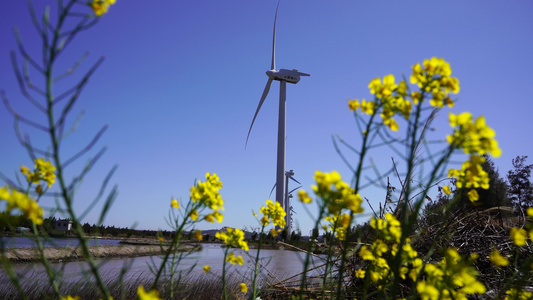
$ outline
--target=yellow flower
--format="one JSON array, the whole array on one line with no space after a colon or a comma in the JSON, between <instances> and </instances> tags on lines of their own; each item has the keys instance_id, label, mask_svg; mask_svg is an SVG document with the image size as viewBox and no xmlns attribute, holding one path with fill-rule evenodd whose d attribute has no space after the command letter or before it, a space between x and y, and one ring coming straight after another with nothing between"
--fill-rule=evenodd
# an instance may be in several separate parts
<instances>
[{"instance_id":1,"label":"yellow flower","mask_svg":"<svg viewBox=\"0 0 533 300\"><path fill-rule=\"evenodd\" d=\"M479 200L479 195L477 191L478 190L473 189L469 191L468 194L469 199L471 202L475 202Z\"/></svg>"},{"instance_id":2,"label":"yellow flower","mask_svg":"<svg viewBox=\"0 0 533 300\"><path fill-rule=\"evenodd\" d=\"M206 265L203 267L203 271L207 274L211 269L212 268L208 265Z\"/></svg>"},{"instance_id":3,"label":"yellow flower","mask_svg":"<svg viewBox=\"0 0 533 300\"><path fill-rule=\"evenodd\" d=\"M355 111L359 108L360 104L358 99L354 99L356 100L348 100L348 104L349 108L351 111Z\"/></svg>"},{"instance_id":4,"label":"yellow flower","mask_svg":"<svg viewBox=\"0 0 533 300\"><path fill-rule=\"evenodd\" d=\"M171 207L173 207L177 209L179 209L180 208L179 203L176 199L172 199L171 202Z\"/></svg>"},{"instance_id":5,"label":"yellow flower","mask_svg":"<svg viewBox=\"0 0 533 300\"><path fill-rule=\"evenodd\" d=\"M300 189L298 192L298 196L301 202L306 203L311 203L312 201L312 200L304 190Z\"/></svg>"},{"instance_id":6,"label":"yellow flower","mask_svg":"<svg viewBox=\"0 0 533 300\"><path fill-rule=\"evenodd\" d=\"M116 0L95 0L91 3L90 4L92 9L96 16L100 17L101 16L107 12L110 5L115 4Z\"/></svg>"},{"instance_id":7,"label":"yellow flower","mask_svg":"<svg viewBox=\"0 0 533 300\"><path fill-rule=\"evenodd\" d=\"M275 237L282 231L281 229L277 230L274 228L272 228L271 231L270 230L272 236Z\"/></svg>"},{"instance_id":8,"label":"yellow flower","mask_svg":"<svg viewBox=\"0 0 533 300\"><path fill-rule=\"evenodd\" d=\"M162 242L163 242L166 240L162 237L158 237L158 240Z\"/></svg>"},{"instance_id":9,"label":"yellow flower","mask_svg":"<svg viewBox=\"0 0 533 300\"><path fill-rule=\"evenodd\" d=\"M72 296L68 295L67 296L63 296L62 295L61 300L79 300L80 298L80 296Z\"/></svg>"},{"instance_id":10,"label":"yellow flower","mask_svg":"<svg viewBox=\"0 0 533 300\"><path fill-rule=\"evenodd\" d=\"M451 191L449 186L444 186L443 185L442 190L444 193L444 194L449 195L451 194Z\"/></svg>"},{"instance_id":11,"label":"yellow flower","mask_svg":"<svg viewBox=\"0 0 533 300\"><path fill-rule=\"evenodd\" d=\"M365 277L365 273L366 273L364 270L360 269L358 269L355 274L357 278L363 278Z\"/></svg>"},{"instance_id":12,"label":"yellow flower","mask_svg":"<svg viewBox=\"0 0 533 300\"><path fill-rule=\"evenodd\" d=\"M11 191L9 187L0 188L0 200L4 200L8 202L7 203L6 211L9 212L13 209L19 209L23 214L27 218L37 225L41 225L43 222L43 212L42 208L38 204L38 203L25 194L13 189Z\"/></svg>"},{"instance_id":13,"label":"yellow flower","mask_svg":"<svg viewBox=\"0 0 533 300\"><path fill-rule=\"evenodd\" d=\"M244 263L242 256L235 256L233 252L231 252L227 255L226 260L226 262L231 262L229 263L234 264L236 263L240 265L243 265Z\"/></svg>"},{"instance_id":14,"label":"yellow flower","mask_svg":"<svg viewBox=\"0 0 533 300\"><path fill-rule=\"evenodd\" d=\"M196 221L197 220L199 215L197 210L195 209L193 209L190 214L190 218L194 221Z\"/></svg>"},{"instance_id":15,"label":"yellow flower","mask_svg":"<svg viewBox=\"0 0 533 300\"><path fill-rule=\"evenodd\" d=\"M261 213L265 216L261 219L262 225L264 225L268 225L268 220L272 219L272 221L275 226L284 227L286 224L285 218L286 214L285 210L281 207L280 203L276 202L275 203L271 200L267 200L266 202L266 206L262 206L260 209L260 213ZM267 223L265 224L265 220Z\"/></svg>"},{"instance_id":16,"label":"yellow flower","mask_svg":"<svg viewBox=\"0 0 533 300\"><path fill-rule=\"evenodd\" d=\"M501 255L497 249L493 249L490 254L489 257L490 260L496 267L505 266L509 265L509 261L504 257Z\"/></svg>"},{"instance_id":17,"label":"yellow flower","mask_svg":"<svg viewBox=\"0 0 533 300\"><path fill-rule=\"evenodd\" d=\"M224 201L221 197L219 191L222 187L222 184L217 175L215 174L206 173L206 182L198 181L190 190L190 197L194 204L199 202L202 206L208 207L214 211L223 210Z\"/></svg>"},{"instance_id":18,"label":"yellow flower","mask_svg":"<svg viewBox=\"0 0 533 300\"><path fill-rule=\"evenodd\" d=\"M361 105L361 111L369 115L373 115L374 114L375 102L369 101L368 102L363 99Z\"/></svg>"},{"instance_id":19,"label":"yellow flower","mask_svg":"<svg viewBox=\"0 0 533 300\"><path fill-rule=\"evenodd\" d=\"M525 230L521 228L513 227L510 232L510 235L515 245L520 246L525 246L526 244L526 238L527 238L526 234L527 234Z\"/></svg>"},{"instance_id":20,"label":"yellow flower","mask_svg":"<svg viewBox=\"0 0 533 300\"><path fill-rule=\"evenodd\" d=\"M222 240L225 244L235 246L240 248L248 252L249 248L247 243L244 239L244 233L242 230L234 228L227 227L225 232L221 231L216 233L215 237L218 239Z\"/></svg>"},{"instance_id":21,"label":"yellow flower","mask_svg":"<svg viewBox=\"0 0 533 300\"><path fill-rule=\"evenodd\" d=\"M457 148L462 148L466 154L475 153L481 155L489 152L492 156L497 157L501 155L501 150L498 146L498 142L494 139L495 134L494 130L487 126L483 116L478 117L475 121L472 121L472 117L470 113L467 112L457 115L450 113L449 118L449 122L454 131L452 135L448 135L447 138L449 144Z\"/></svg>"},{"instance_id":22,"label":"yellow flower","mask_svg":"<svg viewBox=\"0 0 533 300\"><path fill-rule=\"evenodd\" d=\"M161 300L159 297L158 291L156 290L152 290L148 292L147 293L142 285L139 285L137 291L139 300Z\"/></svg>"},{"instance_id":23,"label":"yellow flower","mask_svg":"<svg viewBox=\"0 0 533 300\"><path fill-rule=\"evenodd\" d=\"M241 283L240 285L240 289L242 293L247 293L248 289L246 284L245 283Z\"/></svg>"},{"instance_id":24,"label":"yellow flower","mask_svg":"<svg viewBox=\"0 0 533 300\"><path fill-rule=\"evenodd\" d=\"M419 281L417 285L417 290L422 300L435 300L439 299L439 294L440 296L439 290L429 283L424 281Z\"/></svg>"},{"instance_id":25,"label":"yellow flower","mask_svg":"<svg viewBox=\"0 0 533 300\"><path fill-rule=\"evenodd\" d=\"M370 82L368 86L371 94L375 94L377 98L387 97L391 96L393 92L394 91L399 87L395 84L395 80L394 75L390 74L383 77L383 85L379 77L374 79Z\"/></svg>"},{"instance_id":26,"label":"yellow flower","mask_svg":"<svg viewBox=\"0 0 533 300\"><path fill-rule=\"evenodd\" d=\"M196 230L194 234L194 238L201 241L203 238L203 236L200 230Z\"/></svg>"}]
</instances>

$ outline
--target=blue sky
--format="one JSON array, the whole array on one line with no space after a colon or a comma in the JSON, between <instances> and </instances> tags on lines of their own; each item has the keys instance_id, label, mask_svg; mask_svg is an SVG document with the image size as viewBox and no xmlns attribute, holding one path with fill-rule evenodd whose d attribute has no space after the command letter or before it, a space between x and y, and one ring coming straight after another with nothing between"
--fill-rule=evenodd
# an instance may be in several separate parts
<instances>
[{"instance_id":1,"label":"blue sky","mask_svg":"<svg viewBox=\"0 0 533 300\"><path fill-rule=\"evenodd\" d=\"M82 122L63 148L65 158L87 142L106 123L109 128L96 146L108 146L107 152L84 182L75 201L80 213L93 197L107 171L117 164L118 169L111 183L119 185L119 194L104 224L125 227L138 223L137 227L145 229L169 229L165 221L172 196L186 201L195 179L203 179L206 172L216 172L224 183L225 217L223 224L201 224L200 228L257 227L250 210L258 210L268 197L275 180L278 98L279 85L276 81L254 125L246 150L244 146L249 126L267 79L265 73L270 67L273 20L277 1L206 1L160 1L118 0L93 28L80 34L61 57L58 69L64 70L86 51L91 53L73 77L57 85L58 92L82 74L102 55L106 59L91 79L73 110L72 121L79 112L84 111ZM398 78L403 74L409 75L412 64L433 56L445 58L460 81L461 89L453 112L471 111L475 116L482 115L496 132L503 154L495 161L502 176L511 168L511 160L518 155L531 155L533 141L527 124L533 110L531 82L533 43L533 3L529 1L402 1L281 1L278 19L276 63L277 68L295 68L312 75L287 88L287 169L293 169L306 190L310 190L315 170L337 170L349 181L351 174L334 149L331 134L338 134L357 147L359 142L353 117L347 108L347 98L371 98L367 86L370 79L392 73ZM3 7L0 20L0 85L16 109L34 120L43 122L43 118L19 93L8 52L16 47L12 26L18 26L28 52L38 58L40 45L27 11L26 1L0 0ZM0 172L12 178L22 164L31 165L31 161L17 141L13 129L13 119L2 106L0 112L1 161ZM295 204L297 224L307 233L312 221L299 204ZM362 191L376 205L385 198L382 190ZM389 162L393 152L380 151L370 154L375 160ZM31 130L33 143L46 147L47 139L37 132ZM440 126L447 132L447 110L442 111ZM42 14L44 2L51 5L56 2L36 0L37 11ZM95 223L98 215L94 212L81 221ZM53 206L53 199L45 199L42 206ZM34 75L36 85L43 82Z\"/></svg>"}]
</instances>

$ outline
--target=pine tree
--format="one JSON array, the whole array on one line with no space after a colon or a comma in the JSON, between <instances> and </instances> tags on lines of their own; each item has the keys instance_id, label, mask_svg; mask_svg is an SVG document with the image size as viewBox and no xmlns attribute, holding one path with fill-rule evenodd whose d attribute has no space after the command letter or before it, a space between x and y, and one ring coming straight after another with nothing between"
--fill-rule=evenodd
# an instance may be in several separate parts
<instances>
[{"instance_id":1,"label":"pine tree","mask_svg":"<svg viewBox=\"0 0 533 300\"><path fill-rule=\"evenodd\" d=\"M509 183L508 193L511 200L515 207L515 208L520 209L520 208L524 209L528 207L533 206L533 185L529 179L531 175L531 171L533 168L533 164L530 165L526 165L525 162L528 156L517 156L512 162L514 169L509 171L507 175L507 179Z\"/></svg>"}]
</instances>

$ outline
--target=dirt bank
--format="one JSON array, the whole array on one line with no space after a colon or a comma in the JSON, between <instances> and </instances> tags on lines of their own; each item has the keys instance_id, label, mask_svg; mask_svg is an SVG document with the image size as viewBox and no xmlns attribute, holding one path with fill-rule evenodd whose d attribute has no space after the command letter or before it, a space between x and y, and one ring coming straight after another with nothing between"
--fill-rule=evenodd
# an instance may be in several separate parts
<instances>
[{"instance_id":1,"label":"dirt bank","mask_svg":"<svg viewBox=\"0 0 533 300\"><path fill-rule=\"evenodd\" d=\"M157 245L102 245L100 246L89 246L91 254L95 257L102 259L131 257L161 255L161 248ZM47 259L53 262L70 261L83 260L82 252L80 247L44 247L44 253ZM30 247L22 247L18 248L2 248L3 254L9 260L18 263L25 263L39 261L40 259L38 248ZM201 246L189 244L179 246L180 251L190 251L198 247L198 251ZM169 249L164 245L163 250Z\"/></svg>"}]
</instances>

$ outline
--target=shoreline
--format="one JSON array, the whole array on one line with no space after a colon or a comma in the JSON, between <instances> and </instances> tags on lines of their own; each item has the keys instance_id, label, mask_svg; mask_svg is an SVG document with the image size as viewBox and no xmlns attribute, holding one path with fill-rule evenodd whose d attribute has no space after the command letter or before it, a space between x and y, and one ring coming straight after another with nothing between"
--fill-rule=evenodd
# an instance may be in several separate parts
<instances>
[{"instance_id":1,"label":"shoreline","mask_svg":"<svg viewBox=\"0 0 533 300\"><path fill-rule=\"evenodd\" d=\"M89 250L92 256L96 259L103 259L126 258L144 256L151 256L164 254L169 246L162 246L162 250L159 245L101 245L89 246ZM44 247L44 256L52 263L61 262L80 261L84 259L80 245L72 247ZM6 258L13 263L28 263L37 262L41 260L39 251L37 247L14 247L10 248L1 248L2 256ZM192 244L183 244L178 247L178 251L182 252L189 251L199 251L202 245Z\"/></svg>"}]
</instances>

